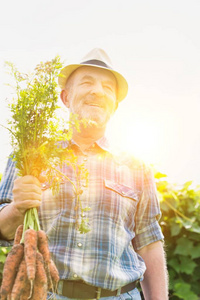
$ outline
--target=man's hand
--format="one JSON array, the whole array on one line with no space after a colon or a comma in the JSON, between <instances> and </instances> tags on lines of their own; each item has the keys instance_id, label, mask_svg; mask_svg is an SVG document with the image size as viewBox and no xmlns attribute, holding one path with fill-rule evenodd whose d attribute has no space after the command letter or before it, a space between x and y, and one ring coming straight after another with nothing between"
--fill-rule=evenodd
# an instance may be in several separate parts
<instances>
[{"instance_id":1,"label":"man's hand","mask_svg":"<svg viewBox=\"0 0 200 300\"><path fill-rule=\"evenodd\" d=\"M18 226L23 223L24 217L26 210L35 207L39 207L41 204L42 193L41 188L41 183L36 177L29 175L22 177L18 178L14 181L13 196L13 201L8 205L0 211L0 232L1 238L8 240L12 240L14 238L15 232Z\"/></svg>"},{"instance_id":2,"label":"man's hand","mask_svg":"<svg viewBox=\"0 0 200 300\"><path fill-rule=\"evenodd\" d=\"M35 207L39 207L41 203L41 198L42 193L41 188L41 184L39 180L35 177L30 175L26 175L26 176L18 178L14 181L13 196L13 206L23 215L25 214L26 210Z\"/></svg>"}]
</instances>

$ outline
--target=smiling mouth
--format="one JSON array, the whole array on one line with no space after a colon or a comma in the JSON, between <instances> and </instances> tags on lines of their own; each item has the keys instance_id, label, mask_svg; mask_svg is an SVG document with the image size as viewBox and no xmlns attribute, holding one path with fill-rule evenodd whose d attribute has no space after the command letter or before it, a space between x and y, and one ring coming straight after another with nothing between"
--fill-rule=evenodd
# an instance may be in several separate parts
<instances>
[{"instance_id":1,"label":"smiling mouth","mask_svg":"<svg viewBox=\"0 0 200 300\"><path fill-rule=\"evenodd\" d=\"M87 103L85 104L93 107L102 108L103 108L103 106L97 103Z\"/></svg>"}]
</instances>

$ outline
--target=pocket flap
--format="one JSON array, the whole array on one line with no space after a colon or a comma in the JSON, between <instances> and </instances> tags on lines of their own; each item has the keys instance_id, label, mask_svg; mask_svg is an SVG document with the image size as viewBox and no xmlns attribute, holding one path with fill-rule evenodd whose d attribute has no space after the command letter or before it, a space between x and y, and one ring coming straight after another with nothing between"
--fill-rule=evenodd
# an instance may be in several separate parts
<instances>
[{"instance_id":1,"label":"pocket flap","mask_svg":"<svg viewBox=\"0 0 200 300\"><path fill-rule=\"evenodd\" d=\"M133 188L131 188L125 185L121 184L105 179L105 187L114 191L121 195L121 196L129 198L133 200L137 201L139 200L139 196L137 191L133 190Z\"/></svg>"}]
</instances>

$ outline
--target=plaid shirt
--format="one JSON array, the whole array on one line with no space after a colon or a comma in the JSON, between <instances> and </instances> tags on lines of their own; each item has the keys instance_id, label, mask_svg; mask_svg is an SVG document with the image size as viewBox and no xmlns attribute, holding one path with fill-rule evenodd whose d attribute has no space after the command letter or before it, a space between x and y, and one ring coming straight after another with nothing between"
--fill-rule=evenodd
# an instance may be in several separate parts
<instances>
[{"instance_id":1,"label":"plaid shirt","mask_svg":"<svg viewBox=\"0 0 200 300\"><path fill-rule=\"evenodd\" d=\"M126 155L114 156L109 150L106 139L102 138L93 145L87 152L83 153L75 143L71 146L78 157L78 163L84 163L89 173L89 182L81 181L83 192L80 197L83 207L90 206L91 210L84 213L89 219L91 231L85 234L80 234L76 228L76 217L75 201L71 183L65 179L60 185L60 189L58 194L53 195L47 183L42 185L43 193L43 200L39 212L41 227L48 233L50 251L60 273L60 279L83 280L87 283L107 289L114 290L138 279L142 279L146 268L143 260L135 251L149 244L164 239L158 221L160 217L160 210L153 176L151 170L140 161ZM2 179L0 190L0 209L13 199L12 193L13 181L17 177L14 163L9 160L5 173ZM73 182L75 178L71 168L64 164L62 170Z\"/></svg>"}]
</instances>

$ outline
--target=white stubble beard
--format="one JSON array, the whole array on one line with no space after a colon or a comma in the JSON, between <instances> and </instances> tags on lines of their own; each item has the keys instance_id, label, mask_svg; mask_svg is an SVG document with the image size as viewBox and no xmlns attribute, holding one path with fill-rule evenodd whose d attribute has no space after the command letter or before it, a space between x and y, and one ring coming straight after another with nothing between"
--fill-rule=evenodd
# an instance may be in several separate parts
<instances>
[{"instance_id":1,"label":"white stubble beard","mask_svg":"<svg viewBox=\"0 0 200 300\"><path fill-rule=\"evenodd\" d=\"M78 105L76 105L76 108L71 110L71 112L78 115L80 120L82 119L86 119L93 122L90 123L94 123L95 127L97 127L102 128L100 127L105 127L110 118L110 117L107 113L103 112L103 110L102 108L102 112L94 111L99 109L101 108L96 108L92 109L92 108L88 106L83 103L78 103Z\"/></svg>"}]
</instances>

